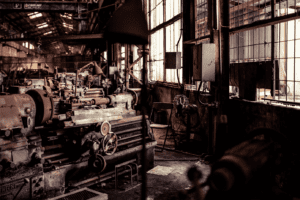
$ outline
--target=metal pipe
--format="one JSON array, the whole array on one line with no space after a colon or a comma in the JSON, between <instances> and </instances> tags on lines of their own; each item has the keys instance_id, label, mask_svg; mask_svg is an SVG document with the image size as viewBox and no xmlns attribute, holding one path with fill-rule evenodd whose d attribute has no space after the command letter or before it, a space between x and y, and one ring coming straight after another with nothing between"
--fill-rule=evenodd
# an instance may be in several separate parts
<instances>
[{"instance_id":1,"label":"metal pipe","mask_svg":"<svg viewBox=\"0 0 300 200\"><path fill-rule=\"evenodd\" d=\"M73 103L72 102L72 107L82 106L87 105L103 105L108 104L110 103L110 99L108 98L94 98L93 100L92 98L90 102Z\"/></svg>"},{"instance_id":2,"label":"metal pipe","mask_svg":"<svg viewBox=\"0 0 300 200\"><path fill-rule=\"evenodd\" d=\"M43 155L42 154L42 158L47 159L60 156L65 155L65 153L57 153L57 154Z\"/></svg>"},{"instance_id":3,"label":"metal pipe","mask_svg":"<svg viewBox=\"0 0 300 200\"><path fill-rule=\"evenodd\" d=\"M56 144L58 145L45 146L44 149L46 150L50 150L58 148L63 148L62 144Z\"/></svg>"},{"instance_id":4,"label":"metal pipe","mask_svg":"<svg viewBox=\"0 0 300 200\"><path fill-rule=\"evenodd\" d=\"M200 157L199 155L189 153L177 150L168 148L166 147L164 147L165 151L166 150L172 151L184 154L193 156ZM162 146L156 145L156 147L161 148L163 148Z\"/></svg>"},{"instance_id":5,"label":"metal pipe","mask_svg":"<svg viewBox=\"0 0 300 200\"><path fill-rule=\"evenodd\" d=\"M145 52L145 44L143 44L143 68L142 72L143 78L142 93L141 91L142 101L141 100L142 108L142 120L143 126L142 134L143 132L142 145L142 154L141 158L142 168L141 173L142 171L142 200L146 200L147 194L147 183L146 164L146 133L147 129L146 116L145 118L146 112L146 101L147 97L146 78L146 66L147 60Z\"/></svg>"},{"instance_id":6,"label":"metal pipe","mask_svg":"<svg viewBox=\"0 0 300 200\"><path fill-rule=\"evenodd\" d=\"M178 47L180 39L181 40L183 32L183 19L181 19L181 30L180 28L181 32L180 30L180 36L178 41L176 45L177 51L178 53ZM177 69L177 74L178 84L179 88L181 85L179 77L179 69ZM183 0L181 0L181 13L183 13Z\"/></svg>"},{"instance_id":7,"label":"metal pipe","mask_svg":"<svg viewBox=\"0 0 300 200\"><path fill-rule=\"evenodd\" d=\"M271 28L271 59L273 67L273 85L272 96L274 100L275 98L276 82L276 73L275 56L275 25L272 25ZM271 0L271 18L274 19L275 15L275 4L274 0Z\"/></svg>"},{"instance_id":8,"label":"metal pipe","mask_svg":"<svg viewBox=\"0 0 300 200\"><path fill-rule=\"evenodd\" d=\"M77 94L77 84L78 74L78 70L76 70L75 84L75 98Z\"/></svg>"},{"instance_id":9,"label":"metal pipe","mask_svg":"<svg viewBox=\"0 0 300 200\"><path fill-rule=\"evenodd\" d=\"M125 140L133 138L142 136L142 134L136 134L138 135L129 136L131 137L125 137L117 140L120 141Z\"/></svg>"},{"instance_id":10,"label":"metal pipe","mask_svg":"<svg viewBox=\"0 0 300 200\"><path fill-rule=\"evenodd\" d=\"M102 175L97 176L86 180L84 181L79 182L71 186L73 187L77 187L76 190L79 188L86 187L91 186L89 185L94 185L94 184L102 182L112 178L115 178L115 172L113 171L106 173ZM130 169L128 169L118 173L118 175L122 175L126 173L130 172ZM140 168L143 166L139 165L138 168Z\"/></svg>"},{"instance_id":11,"label":"metal pipe","mask_svg":"<svg viewBox=\"0 0 300 200\"><path fill-rule=\"evenodd\" d=\"M131 144L135 142L142 141L143 139L144 138L139 138L139 139L128 141L130 142L126 142L124 143L118 144L118 147L126 145Z\"/></svg>"},{"instance_id":12,"label":"metal pipe","mask_svg":"<svg viewBox=\"0 0 300 200\"><path fill-rule=\"evenodd\" d=\"M142 130L142 127L135 127L137 128L128 129L121 131L115 132L116 135L125 133L130 132L141 130Z\"/></svg>"},{"instance_id":13,"label":"metal pipe","mask_svg":"<svg viewBox=\"0 0 300 200\"><path fill-rule=\"evenodd\" d=\"M57 160L51 161L51 164L60 163L64 161L69 160L69 158L61 158L63 159L59 159Z\"/></svg>"},{"instance_id":14,"label":"metal pipe","mask_svg":"<svg viewBox=\"0 0 300 200\"><path fill-rule=\"evenodd\" d=\"M100 91L87 91L89 92L84 93L88 95L89 94L98 94L102 92Z\"/></svg>"}]
</instances>

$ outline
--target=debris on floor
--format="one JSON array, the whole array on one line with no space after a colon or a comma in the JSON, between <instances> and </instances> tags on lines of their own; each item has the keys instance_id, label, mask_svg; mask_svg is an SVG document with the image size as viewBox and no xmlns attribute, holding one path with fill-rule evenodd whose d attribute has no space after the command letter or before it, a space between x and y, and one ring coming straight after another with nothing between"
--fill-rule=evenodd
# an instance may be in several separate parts
<instances>
[{"instance_id":1,"label":"debris on floor","mask_svg":"<svg viewBox=\"0 0 300 200\"><path fill-rule=\"evenodd\" d=\"M148 173L158 175L166 176L171 173L174 169L171 167L161 166L157 166L152 169L148 171Z\"/></svg>"}]
</instances>

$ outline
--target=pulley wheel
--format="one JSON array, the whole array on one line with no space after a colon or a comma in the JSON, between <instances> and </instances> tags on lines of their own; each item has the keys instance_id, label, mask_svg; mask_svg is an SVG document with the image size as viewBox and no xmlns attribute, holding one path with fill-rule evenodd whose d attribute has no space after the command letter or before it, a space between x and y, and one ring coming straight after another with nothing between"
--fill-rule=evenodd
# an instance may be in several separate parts
<instances>
[{"instance_id":1,"label":"pulley wheel","mask_svg":"<svg viewBox=\"0 0 300 200\"><path fill-rule=\"evenodd\" d=\"M103 151L105 155L113 155L117 148L117 146L118 142L117 137L115 133L108 133L110 134L106 135L102 141L102 145Z\"/></svg>"},{"instance_id":2,"label":"pulley wheel","mask_svg":"<svg viewBox=\"0 0 300 200\"><path fill-rule=\"evenodd\" d=\"M133 97L132 104L133 106L137 105L138 101L138 95L134 90L128 89L128 93L129 91L131 93Z\"/></svg>"},{"instance_id":3,"label":"pulley wheel","mask_svg":"<svg viewBox=\"0 0 300 200\"><path fill-rule=\"evenodd\" d=\"M37 126L42 124L51 119L52 117L53 107L51 97L48 96L46 91L45 90L37 89L27 90L26 94L30 95L33 99L36 105L36 121L35 123Z\"/></svg>"},{"instance_id":4,"label":"pulley wheel","mask_svg":"<svg viewBox=\"0 0 300 200\"><path fill-rule=\"evenodd\" d=\"M100 131L100 133L104 136L106 136L111 130L111 126L109 122L105 121L101 124Z\"/></svg>"},{"instance_id":5,"label":"pulley wheel","mask_svg":"<svg viewBox=\"0 0 300 200\"><path fill-rule=\"evenodd\" d=\"M91 157L90 156L89 162L89 166L90 166L95 169L97 169L97 171L101 172L105 170L107 164L104 157L99 154L97 154L95 155Z\"/></svg>"}]
</instances>

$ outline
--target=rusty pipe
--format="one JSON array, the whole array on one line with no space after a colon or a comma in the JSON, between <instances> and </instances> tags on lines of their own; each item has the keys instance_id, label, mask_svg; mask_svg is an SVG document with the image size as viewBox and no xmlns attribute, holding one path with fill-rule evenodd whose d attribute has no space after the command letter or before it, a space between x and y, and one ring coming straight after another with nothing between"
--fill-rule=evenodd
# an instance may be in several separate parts
<instances>
[{"instance_id":1,"label":"rusty pipe","mask_svg":"<svg viewBox=\"0 0 300 200\"><path fill-rule=\"evenodd\" d=\"M47 159L60 156L65 155L65 153L57 153L57 154L43 155L42 154L42 158Z\"/></svg>"},{"instance_id":2,"label":"rusty pipe","mask_svg":"<svg viewBox=\"0 0 300 200\"><path fill-rule=\"evenodd\" d=\"M78 74L78 70L76 70L75 84L75 98L77 94L77 86Z\"/></svg>"},{"instance_id":3,"label":"rusty pipe","mask_svg":"<svg viewBox=\"0 0 300 200\"><path fill-rule=\"evenodd\" d=\"M96 98L92 99L92 100L88 102L76 103L72 103L72 107L82 106L87 105L105 105L110 103L110 99L108 98Z\"/></svg>"},{"instance_id":4,"label":"rusty pipe","mask_svg":"<svg viewBox=\"0 0 300 200\"><path fill-rule=\"evenodd\" d=\"M62 144L58 144L56 145L46 146L45 145L44 150L50 150L58 148L63 148Z\"/></svg>"},{"instance_id":5,"label":"rusty pipe","mask_svg":"<svg viewBox=\"0 0 300 200\"><path fill-rule=\"evenodd\" d=\"M83 185L86 187L90 185L94 185L93 184L105 181L106 180L110 179L115 177L115 171L111 171L111 172L106 173L102 175L97 176L89 179L83 180L85 181L77 182L77 183L70 186L74 187L79 187ZM118 173L118 175L120 175L124 174L131 171L129 170L131 169L128 169ZM138 165L138 168L141 168L141 165ZM89 185L87 185L88 183Z\"/></svg>"},{"instance_id":6,"label":"rusty pipe","mask_svg":"<svg viewBox=\"0 0 300 200\"><path fill-rule=\"evenodd\" d=\"M63 159L59 159L57 160L51 161L51 164L60 163L64 161L69 160L69 158L61 158Z\"/></svg>"},{"instance_id":7,"label":"rusty pipe","mask_svg":"<svg viewBox=\"0 0 300 200\"><path fill-rule=\"evenodd\" d=\"M94 105L97 105L110 104L110 99L108 98L95 98L92 100L94 103Z\"/></svg>"}]
</instances>

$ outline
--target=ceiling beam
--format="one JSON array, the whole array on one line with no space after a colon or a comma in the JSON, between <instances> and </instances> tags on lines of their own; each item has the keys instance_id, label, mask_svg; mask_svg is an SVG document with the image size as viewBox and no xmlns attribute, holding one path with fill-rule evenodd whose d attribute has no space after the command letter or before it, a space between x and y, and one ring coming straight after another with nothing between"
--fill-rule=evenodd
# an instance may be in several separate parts
<instances>
[{"instance_id":1,"label":"ceiling beam","mask_svg":"<svg viewBox=\"0 0 300 200\"><path fill-rule=\"evenodd\" d=\"M66 35L54 37L41 37L41 39L56 40L78 40L95 39L102 39L104 38L102 33L97 33L99 34L88 34L70 35ZM13 41L34 41L37 39L35 38L10 38L8 39L0 39L0 42Z\"/></svg>"},{"instance_id":2,"label":"ceiling beam","mask_svg":"<svg viewBox=\"0 0 300 200\"><path fill-rule=\"evenodd\" d=\"M65 35L65 32L63 31L62 30L59 26L58 23L54 23L59 20L56 14L54 13L49 13L54 22L52 22L52 26L53 25L60 36ZM69 52L67 46L63 43L62 42L63 49L64 47L64 52Z\"/></svg>"},{"instance_id":3,"label":"ceiling beam","mask_svg":"<svg viewBox=\"0 0 300 200\"><path fill-rule=\"evenodd\" d=\"M256 6L250 6L253 5L253 4L258 2L261 0L250 0L250 1L243 3L240 4L230 8L230 13L233 12L246 8L248 9L252 9L252 10L256 8Z\"/></svg>"},{"instance_id":4,"label":"ceiling beam","mask_svg":"<svg viewBox=\"0 0 300 200\"><path fill-rule=\"evenodd\" d=\"M53 11L78 12L78 10L86 10L87 8L87 2L77 2L59 1L61 2L55 1L37 1L33 2L27 1L20 2L22 1L10 1L6 2L1 2L0 5L0 10L10 11L21 12L34 12L38 11L42 12Z\"/></svg>"},{"instance_id":5,"label":"ceiling beam","mask_svg":"<svg viewBox=\"0 0 300 200\"><path fill-rule=\"evenodd\" d=\"M297 12L292 14L283 15L285 16L276 17L273 19L260 20L247 25L240 26L229 30L230 35L233 34L249 30L260 28L268 26L273 25L280 23L285 22L296 19L299 19L300 17L300 11Z\"/></svg>"}]
</instances>

